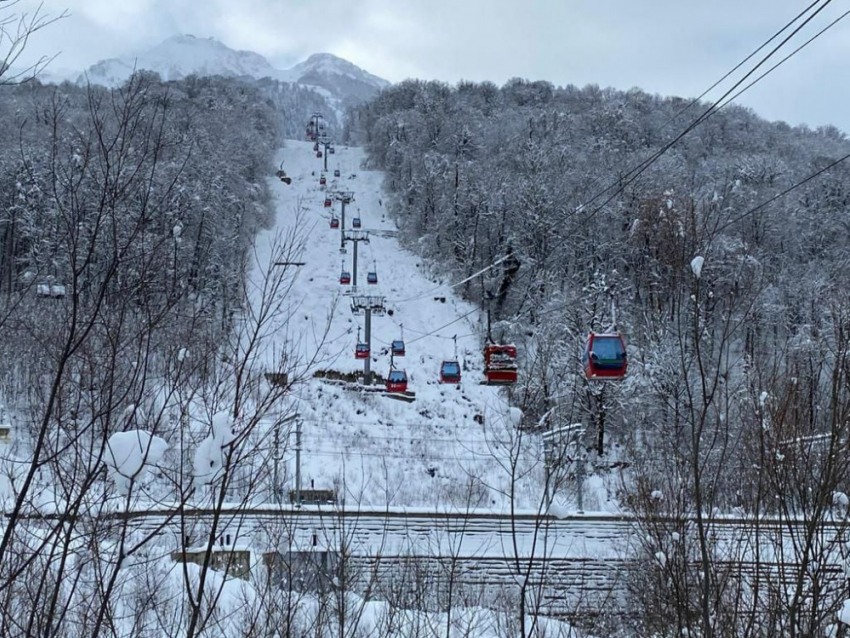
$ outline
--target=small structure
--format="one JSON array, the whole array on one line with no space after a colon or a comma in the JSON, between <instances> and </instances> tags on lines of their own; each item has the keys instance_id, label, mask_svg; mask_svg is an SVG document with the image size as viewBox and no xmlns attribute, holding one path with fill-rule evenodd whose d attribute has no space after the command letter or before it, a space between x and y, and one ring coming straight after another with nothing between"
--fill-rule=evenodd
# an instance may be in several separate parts
<instances>
[{"instance_id":1,"label":"small structure","mask_svg":"<svg viewBox=\"0 0 850 638\"><path fill-rule=\"evenodd\" d=\"M313 592L326 593L332 590L334 581L339 572L340 564L338 553L316 544L312 547L301 549L291 547L285 551L263 553L263 562L268 571L270 582L286 590L301 592ZM314 542L318 540L314 533Z\"/></svg>"},{"instance_id":2,"label":"small structure","mask_svg":"<svg viewBox=\"0 0 850 638\"><path fill-rule=\"evenodd\" d=\"M302 489L300 492L302 505L335 505L337 501L335 490L326 488L317 488L313 487L309 489ZM294 489L289 491L289 497L290 503L295 504L297 500L297 493Z\"/></svg>"},{"instance_id":3,"label":"small structure","mask_svg":"<svg viewBox=\"0 0 850 638\"><path fill-rule=\"evenodd\" d=\"M239 547L230 545L224 541L230 541L230 535L226 534L220 539L222 543L213 547L210 551L209 565L212 570L222 572L228 577L248 580L250 575L251 561L251 551L246 547ZM180 551L172 552L171 557L175 562L190 563L202 566L207 562L207 546L202 547L190 547Z\"/></svg>"}]
</instances>

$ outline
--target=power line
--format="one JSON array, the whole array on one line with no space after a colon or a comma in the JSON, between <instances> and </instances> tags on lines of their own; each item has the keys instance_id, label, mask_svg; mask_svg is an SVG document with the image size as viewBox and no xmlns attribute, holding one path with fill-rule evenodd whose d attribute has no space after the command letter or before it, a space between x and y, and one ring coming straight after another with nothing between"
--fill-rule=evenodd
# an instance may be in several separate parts
<instances>
[{"instance_id":1,"label":"power line","mask_svg":"<svg viewBox=\"0 0 850 638\"><path fill-rule=\"evenodd\" d=\"M449 291L468 282L500 264L510 257L512 255L506 255L489 265L468 277L447 287ZM441 284L417 296L401 300L388 300L394 304L401 304L422 299L434 293L435 292L443 289L443 285Z\"/></svg>"},{"instance_id":2,"label":"power line","mask_svg":"<svg viewBox=\"0 0 850 638\"><path fill-rule=\"evenodd\" d=\"M580 226L586 224L599 212L621 193L669 150L689 133L719 110L719 105L753 74L759 68L824 9L833 1L827 0L819 8L807 18L729 89L713 104L673 139L649 157L625 173L626 180L618 179L576 208L573 214L577 214L620 183L614 193L592 211L589 215L579 222ZM739 95L767 75L768 71L736 95ZM562 241L549 251L549 255L556 248L564 243Z\"/></svg>"},{"instance_id":3,"label":"power line","mask_svg":"<svg viewBox=\"0 0 850 638\"><path fill-rule=\"evenodd\" d=\"M695 98L668 120L667 126L677 119L706 96L709 93L734 73L789 28L798 20L822 0L815 0L813 2L778 31L748 55L707 89Z\"/></svg>"},{"instance_id":4,"label":"power line","mask_svg":"<svg viewBox=\"0 0 850 638\"><path fill-rule=\"evenodd\" d=\"M730 98L722 105L718 108L723 108L730 103L755 84L784 63L828 30L834 26L848 15L850 15L850 10L848 10L833 21L777 63L756 79Z\"/></svg>"},{"instance_id":5,"label":"power line","mask_svg":"<svg viewBox=\"0 0 850 638\"><path fill-rule=\"evenodd\" d=\"M428 333L414 339L406 343L410 344L414 343L429 336L433 335L437 332L465 318L478 311L478 309L476 308L467 313L442 326L439 327Z\"/></svg>"},{"instance_id":6,"label":"power line","mask_svg":"<svg viewBox=\"0 0 850 638\"><path fill-rule=\"evenodd\" d=\"M762 59L682 132L658 151L625 173L629 178L604 202L593 210L588 216L579 222L579 226L586 224L609 203L621 193L674 145L700 124L769 74L811 42L819 37L848 14L842 15L773 67L721 104L731 94L825 8L833 1L827 0L819 7ZM682 110L673 117L675 119L746 63L799 20L822 0L817 0L808 6L760 46ZM617 179L581 205L575 208L571 216L579 213L619 183ZM450 286L451 289L463 284L500 264L509 257L506 255L474 274ZM420 296L396 302L402 303L419 299L443 287L438 286ZM548 250L549 255L568 240L568 236Z\"/></svg>"},{"instance_id":7,"label":"power line","mask_svg":"<svg viewBox=\"0 0 850 638\"><path fill-rule=\"evenodd\" d=\"M791 186L751 209L735 217L717 228L714 232L719 232L766 207L770 204L814 179L850 158L850 152L830 164Z\"/></svg>"}]
</instances>

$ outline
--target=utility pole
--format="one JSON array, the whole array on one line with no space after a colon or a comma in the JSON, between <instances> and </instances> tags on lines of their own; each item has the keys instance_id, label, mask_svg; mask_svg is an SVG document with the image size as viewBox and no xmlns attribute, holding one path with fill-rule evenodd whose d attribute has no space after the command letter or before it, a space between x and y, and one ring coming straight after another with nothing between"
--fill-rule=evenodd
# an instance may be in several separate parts
<instances>
[{"instance_id":1,"label":"utility pole","mask_svg":"<svg viewBox=\"0 0 850 638\"><path fill-rule=\"evenodd\" d=\"M353 270L352 291L356 292L357 288L358 254L358 244L361 242L370 243L369 236L369 231L357 230L352 230L348 231L342 231L342 236L343 248L346 241L354 243L353 266Z\"/></svg>"},{"instance_id":2,"label":"utility pole","mask_svg":"<svg viewBox=\"0 0 850 638\"><path fill-rule=\"evenodd\" d=\"M295 488L296 494L296 507L300 508L301 506L301 444L302 422L299 417L296 421L296 443L295 447L296 457L296 484Z\"/></svg>"},{"instance_id":3,"label":"utility pole","mask_svg":"<svg viewBox=\"0 0 850 638\"><path fill-rule=\"evenodd\" d=\"M280 462L280 427L295 420L297 425L297 432L300 432L301 423L300 418L300 414L296 413L276 423L273 434L273 444L274 448L273 453L273 495L275 503L279 506L281 505L280 472L279 468ZM299 461L299 467L297 475L297 481L300 480L300 459ZM298 439L300 443L300 433Z\"/></svg>"},{"instance_id":4,"label":"utility pole","mask_svg":"<svg viewBox=\"0 0 850 638\"><path fill-rule=\"evenodd\" d=\"M328 195L330 195L337 201L341 203L341 223L340 227L341 231L341 238L340 253L346 253L344 233L346 228L345 223L345 219L346 205L354 201L354 195L353 191L336 191Z\"/></svg>"},{"instance_id":5,"label":"utility pole","mask_svg":"<svg viewBox=\"0 0 850 638\"><path fill-rule=\"evenodd\" d=\"M386 309L385 304L386 298L383 296L352 296L351 301L351 309L353 314L358 315L361 313L365 315L365 342L371 354L371 320L373 312L377 316L385 315ZM372 381L371 370L371 356L364 360L364 385L371 385Z\"/></svg>"}]
</instances>

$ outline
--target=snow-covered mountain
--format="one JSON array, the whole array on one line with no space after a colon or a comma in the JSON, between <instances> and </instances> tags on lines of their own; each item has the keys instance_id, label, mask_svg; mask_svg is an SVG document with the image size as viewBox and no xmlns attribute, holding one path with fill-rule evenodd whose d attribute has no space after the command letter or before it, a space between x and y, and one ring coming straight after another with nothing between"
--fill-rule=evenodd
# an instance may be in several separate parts
<instances>
[{"instance_id":1,"label":"snow-covered mountain","mask_svg":"<svg viewBox=\"0 0 850 638\"><path fill-rule=\"evenodd\" d=\"M328 53L319 53L311 55L308 59L281 73L280 78L291 82L323 88L339 100L352 99L362 100L370 98L377 91L390 85L388 81L369 73L348 61Z\"/></svg>"},{"instance_id":2,"label":"snow-covered mountain","mask_svg":"<svg viewBox=\"0 0 850 638\"><path fill-rule=\"evenodd\" d=\"M164 80L177 80L192 74L203 75L248 76L256 78L277 76L278 72L260 55L252 52L233 50L214 38L198 38L191 35L181 35L171 37L150 49L136 55L104 60L97 63L88 69L80 79L108 86L117 86L127 79L135 68L156 71Z\"/></svg>"},{"instance_id":3,"label":"snow-covered mountain","mask_svg":"<svg viewBox=\"0 0 850 638\"><path fill-rule=\"evenodd\" d=\"M81 75L78 81L114 87L124 82L136 68L158 72L164 80L178 80L191 74L204 75L247 76L259 79L266 77L313 87L337 104L367 99L390 83L343 59L328 53L315 54L288 70L281 70L274 67L262 56L254 52L233 50L214 38L200 38L190 35L177 35L169 38L149 50L119 58L112 58L98 62Z\"/></svg>"}]
</instances>

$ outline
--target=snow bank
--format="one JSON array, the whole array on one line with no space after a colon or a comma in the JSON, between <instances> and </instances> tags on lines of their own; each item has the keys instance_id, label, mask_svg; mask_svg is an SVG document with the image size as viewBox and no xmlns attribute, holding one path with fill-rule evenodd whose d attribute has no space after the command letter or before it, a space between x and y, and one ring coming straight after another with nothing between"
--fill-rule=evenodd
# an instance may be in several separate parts
<instances>
[{"instance_id":1,"label":"snow bank","mask_svg":"<svg viewBox=\"0 0 850 638\"><path fill-rule=\"evenodd\" d=\"M143 430L130 430L123 432L117 432L110 436L104 457L104 461L109 468L120 493L125 494L129 492L131 481L140 479L146 467L156 465L162 458L169 446L165 440Z\"/></svg>"}]
</instances>

